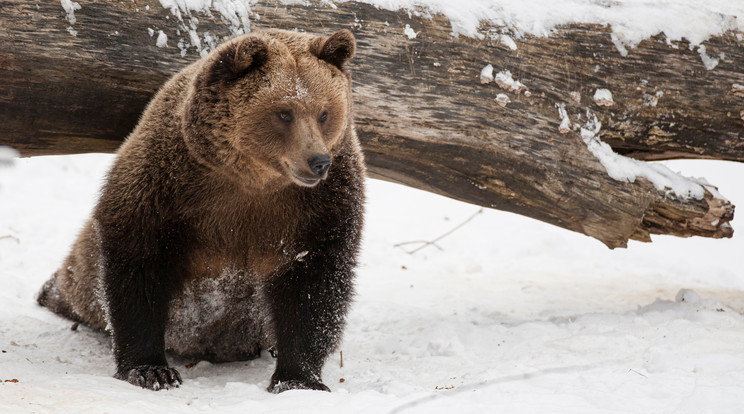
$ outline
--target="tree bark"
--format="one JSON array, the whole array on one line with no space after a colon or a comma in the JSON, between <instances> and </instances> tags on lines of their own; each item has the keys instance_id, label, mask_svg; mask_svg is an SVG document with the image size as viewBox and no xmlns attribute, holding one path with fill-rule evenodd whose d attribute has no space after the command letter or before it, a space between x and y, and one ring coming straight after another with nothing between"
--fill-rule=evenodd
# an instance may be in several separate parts
<instances>
[{"instance_id":1,"label":"tree bark","mask_svg":"<svg viewBox=\"0 0 744 414\"><path fill-rule=\"evenodd\" d=\"M684 42L666 42L662 35L644 41L621 57L605 26L578 24L559 28L551 37L516 39L516 51L500 41L503 28L483 26L483 40L452 36L449 22L441 16L425 19L352 2L335 5L285 5L272 1L261 1L252 7L251 29L272 27L326 33L349 27L358 39L357 55L350 64L354 80L356 125L365 150L370 176L383 178L476 204L522 214L594 237L612 248L626 246L628 238L650 241L649 234L671 234L679 236L732 237L733 205L710 190L700 200L674 197L641 177L629 183L612 179L580 136L578 129L596 115L603 125L599 136L619 153L646 160L673 158L705 158L744 161L744 89L737 88L744 59L741 34L728 33L705 42L708 56L726 55L713 70L706 70L699 52ZM17 147L24 156L114 151L134 126L153 93L170 76L198 57L197 48L176 45L193 42L189 29L205 44L212 37L224 38L236 30L216 10L209 15L181 12L181 19L156 4L148 9L130 2L86 1L74 14L74 24L58 2L36 4L23 0L5 0L0 12L0 144ZM526 87L514 91L503 82L480 83L480 69L490 62L497 72L507 70ZM592 100L596 89L611 90L613 105L603 106ZM155 46L159 29L168 36L168 47ZM413 39L403 33L407 24L418 34ZM570 120L561 127L560 106ZM505 94L509 102L502 106L495 98Z\"/></svg>"}]
</instances>

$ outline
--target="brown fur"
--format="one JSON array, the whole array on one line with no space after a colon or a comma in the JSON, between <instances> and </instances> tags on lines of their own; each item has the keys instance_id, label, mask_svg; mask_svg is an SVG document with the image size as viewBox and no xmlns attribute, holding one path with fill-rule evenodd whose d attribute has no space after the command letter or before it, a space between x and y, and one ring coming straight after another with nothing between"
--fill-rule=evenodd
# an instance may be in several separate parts
<instances>
[{"instance_id":1,"label":"brown fur","mask_svg":"<svg viewBox=\"0 0 744 414\"><path fill-rule=\"evenodd\" d=\"M363 197L363 157L353 128L350 75L343 65L354 52L354 37L346 30L328 37L274 30L237 37L174 76L154 98L134 131L120 149L91 219L85 226L66 261L41 291L38 301L57 313L113 333L118 377L152 389L175 384L176 371L168 369L156 348L163 346L185 356L222 361L255 357L262 348L283 343L272 387L275 392L290 388L321 388L318 365L338 341L338 337L320 338L328 344L308 352L291 335L307 335L307 343L317 342L317 332L292 332L292 320L276 313L286 305L288 313L297 306L295 319L310 317L331 325L322 328L337 336L350 298L352 271L359 246ZM333 162L327 176L317 176L308 160L326 153ZM307 304L294 296L307 290L324 295L331 305ZM282 352L299 354L295 359L283 364ZM313 359L305 370L303 359ZM141 333L134 324L146 325Z\"/></svg>"}]
</instances>

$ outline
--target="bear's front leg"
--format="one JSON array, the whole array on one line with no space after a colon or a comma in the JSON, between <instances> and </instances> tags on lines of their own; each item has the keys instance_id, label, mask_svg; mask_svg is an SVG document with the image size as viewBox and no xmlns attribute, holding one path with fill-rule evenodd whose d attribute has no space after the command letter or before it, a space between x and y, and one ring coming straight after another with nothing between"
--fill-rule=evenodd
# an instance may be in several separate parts
<instances>
[{"instance_id":1,"label":"bear's front leg","mask_svg":"<svg viewBox=\"0 0 744 414\"><path fill-rule=\"evenodd\" d=\"M115 377L141 387L154 390L178 386L182 381L178 371L168 366L165 355L165 329L167 321L169 300L178 279L173 275L179 268L175 249L152 243L154 239L132 238L119 234L117 238L104 236L101 244L102 262L102 285L109 326L112 334L114 355L117 369ZM160 237L154 240L164 241Z\"/></svg>"},{"instance_id":2,"label":"bear's front leg","mask_svg":"<svg viewBox=\"0 0 744 414\"><path fill-rule=\"evenodd\" d=\"M345 317L353 292L353 258L349 258L336 249L321 247L314 252L309 252L303 257L298 258L287 272L277 276L269 282L266 291L271 308L276 338L277 364L267 391L277 393L292 389L308 389L330 391L328 387L321 382L321 371L326 358L335 348L340 340L345 321Z\"/></svg>"}]
</instances>

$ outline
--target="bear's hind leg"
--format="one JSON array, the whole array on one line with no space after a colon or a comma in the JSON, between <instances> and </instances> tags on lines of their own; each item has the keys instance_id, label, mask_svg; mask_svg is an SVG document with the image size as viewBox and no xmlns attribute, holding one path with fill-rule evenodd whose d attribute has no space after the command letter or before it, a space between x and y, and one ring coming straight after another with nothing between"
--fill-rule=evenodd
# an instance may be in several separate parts
<instances>
[{"instance_id":1,"label":"bear's hind leg","mask_svg":"<svg viewBox=\"0 0 744 414\"><path fill-rule=\"evenodd\" d=\"M37 302L39 305L47 308L53 312L59 315L76 322L84 322L74 312L71 305L64 300L57 284L57 274L55 273L51 278L44 283L37 296Z\"/></svg>"},{"instance_id":2,"label":"bear's hind leg","mask_svg":"<svg viewBox=\"0 0 744 414\"><path fill-rule=\"evenodd\" d=\"M83 228L70 253L65 259L62 265L42 287L37 296L37 302L51 311L76 322L81 322L95 329L104 330L106 323L99 299L99 269L100 257L95 233L89 221Z\"/></svg>"}]
</instances>

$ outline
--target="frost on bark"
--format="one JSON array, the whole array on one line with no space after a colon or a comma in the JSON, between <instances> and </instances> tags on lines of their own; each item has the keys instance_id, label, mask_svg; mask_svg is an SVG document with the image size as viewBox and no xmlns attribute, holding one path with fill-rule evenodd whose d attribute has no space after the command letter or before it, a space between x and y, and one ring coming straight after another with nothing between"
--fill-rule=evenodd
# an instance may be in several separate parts
<instances>
[{"instance_id":1,"label":"frost on bark","mask_svg":"<svg viewBox=\"0 0 744 414\"><path fill-rule=\"evenodd\" d=\"M240 30L272 27L326 33L349 27L358 39L357 54L349 66L353 72L356 122L371 175L484 206L514 212L595 237L611 248L626 246L628 239L650 241L650 234L671 234L679 236L732 237L733 206L710 185L699 187L697 196L675 193L642 174L631 180L611 177L596 148L609 143L614 153L640 160L699 158L744 161L744 88L740 70L744 65L743 34L729 33L705 41L706 50L691 49L686 42L667 42L662 34L642 42L622 57L613 43L608 27L578 24L558 28L550 37L502 37L503 27L482 27L483 39L452 36L450 23L441 16L426 19L356 3L287 5L261 0L248 11L173 12L156 5L145 8L130 2L86 1L76 8L72 2L38 2L6 0L0 8L0 144L16 147L24 156L114 151L132 128L154 92L171 75L209 50L214 42ZM724 56L713 66L710 56ZM582 136L582 129L597 132Z\"/></svg>"}]
</instances>

